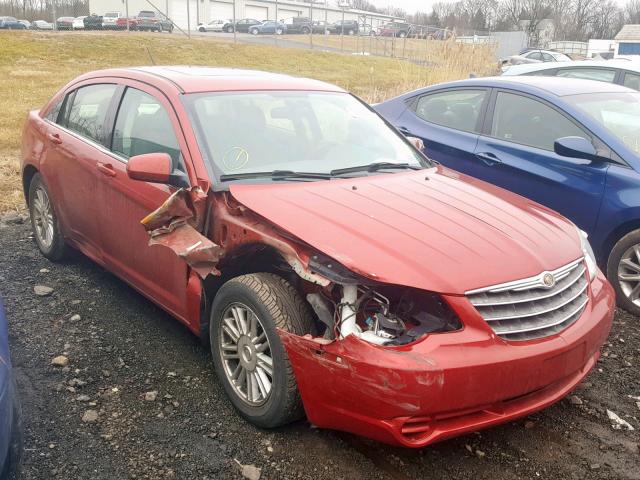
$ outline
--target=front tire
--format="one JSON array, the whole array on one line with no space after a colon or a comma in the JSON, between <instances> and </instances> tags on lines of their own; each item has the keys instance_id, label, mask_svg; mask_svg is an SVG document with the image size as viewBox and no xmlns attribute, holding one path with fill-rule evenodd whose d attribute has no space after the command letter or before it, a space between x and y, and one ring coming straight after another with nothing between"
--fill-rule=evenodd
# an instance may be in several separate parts
<instances>
[{"instance_id":1,"label":"front tire","mask_svg":"<svg viewBox=\"0 0 640 480\"><path fill-rule=\"evenodd\" d=\"M210 336L212 354L216 373L236 410L245 418L258 427L273 428L292 422L305 415L293 370L277 330L282 329L297 335L311 333L313 329L313 319L309 308L295 289L284 278L268 273L256 273L237 277L224 284L217 293L211 309Z\"/></svg>"},{"instance_id":2,"label":"front tire","mask_svg":"<svg viewBox=\"0 0 640 480\"><path fill-rule=\"evenodd\" d=\"M234 31L234 27L230 26L226 28L226 32L229 33L233 33Z\"/></svg>"},{"instance_id":3,"label":"front tire","mask_svg":"<svg viewBox=\"0 0 640 480\"><path fill-rule=\"evenodd\" d=\"M206 29L203 27L201 27L197 30L200 30L198 31L202 33L206 32Z\"/></svg>"},{"instance_id":4,"label":"front tire","mask_svg":"<svg viewBox=\"0 0 640 480\"><path fill-rule=\"evenodd\" d=\"M284 29L279 28L277 29L276 30L276 35L282 35L284 33L283 30Z\"/></svg>"},{"instance_id":5,"label":"front tire","mask_svg":"<svg viewBox=\"0 0 640 480\"><path fill-rule=\"evenodd\" d=\"M253 35L258 35L259 32L258 29L254 29L256 28L252 29L251 28L250 33Z\"/></svg>"},{"instance_id":6,"label":"front tire","mask_svg":"<svg viewBox=\"0 0 640 480\"><path fill-rule=\"evenodd\" d=\"M47 188L42 180L40 174L35 174L32 179L29 188L29 210L34 237L37 245L43 255L50 260L58 261L65 257L67 247L60 230L59 223Z\"/></svg>"},{"instance_id":7,"label":"front tire","mask_svg":"<svg viewBox=\"0 0 640 480\"><path fill-rule=\"evenodd\" d=\"M615 291L618 305L633 314L640 315L640 229L628 233L616 243L609 256L607 264L607 276Z\"/></svg>"}]
</instances>

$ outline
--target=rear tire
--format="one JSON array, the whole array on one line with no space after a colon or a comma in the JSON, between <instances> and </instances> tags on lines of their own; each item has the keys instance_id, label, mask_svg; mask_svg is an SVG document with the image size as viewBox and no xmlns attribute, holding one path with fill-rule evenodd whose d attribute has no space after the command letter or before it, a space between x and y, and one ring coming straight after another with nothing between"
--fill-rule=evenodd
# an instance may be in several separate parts
<instances>
[{"instance_id":1,"label":"rear tire","mask_svg":"<svg viewBox=\"0 0 640 480\"><path fill-rule=\"evenodd\" d=\"M351 29L349 30L348 31L348 35L353 36L355 33L356 32L352 29Z\"/></svg>"},{"instance_id":2,"label":"rear tire","mask_svg":"<svg viewBox=\"0 0 640 480\"><path fill-rule=\"evenodd\" d=\"M313 329L313 318L308 305L288 282L279 276L268 273L256 273L237 277L224 284L215 296L211 309L210 330L211 349L216 373L234 407L246 419L258 427L274 428L304 417L304 411L293 370L286 351L276 329L282 329L297 335L311 333Z\"/></svg>"},{"instance_id":3,"label":"rear tire","mask_svg":"<svg viewBox=\"0 0 640 480\"><path fill-rule=\"evenodd\" d=\"M251 33L253 35L258 35L259 31L258 29L254 28L252 29L251 29L249 33Z\"/></svg>"},{"instance_id":4,"label":"rear tire","mask_svg":"<svg viewBox=\"0 0 640 480\"><path fill-rule=\"evenodd\" d=\"M613 248L609 256L607 263L607 276L615 291L618 306L635 315L640 315L640 228L627 234L618 241Z\"/></svg>"},{"instance_id":5,"label":"rear tire","mask_svg":"<svg viewBox=\"0 0 640 480\"><path fill-rule=\"evenodd\" d=\"M279 28L277 29L276 30L276 35L282 35L284 33L283 30L284 29Z\"/></svg>"},{"instance_id":6,"label":"rear tire","mask_svg":"<svg viewBox=\"0 0 640 480\"><path fill-rule=\"evenodd\" d=\"M206 31L207 30L203 27L200 27L198 30L200 31L198 32L205 33Z\"/></svg>"},{"instance_id":7,"label":"rear tire","mask_svg":"<svg viewBox=\"0 0 640 480\"><path fill-rule=\"evenodd\" d=\"M67 246L61 232L51 197L46 186L42 180L40 174L36 173L32 179L29 188L29 210L33 233L38 247L43 255L50 260L57 261L63 259L67 251Z\"/></svg>"},{"instance_id":8,"label":"rear tire","mask_svg":"<svg viewBox=\"0 0 640 480\"><path fill-rule=\"evenodd\" d=\"M225 29L225 31L228 33L233 33L234 31L234 27L232 26L230 26Z\"/></svg>"}]
</instances>

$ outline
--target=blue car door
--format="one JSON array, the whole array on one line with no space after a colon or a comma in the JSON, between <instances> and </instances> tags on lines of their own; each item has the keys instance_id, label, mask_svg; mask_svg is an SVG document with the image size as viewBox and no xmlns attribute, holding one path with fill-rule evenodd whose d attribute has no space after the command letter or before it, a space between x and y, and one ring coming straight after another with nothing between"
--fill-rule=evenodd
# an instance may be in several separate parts
<instances>
[{"instance_id":1,"label":"blue car door","mask_svg":"<svg viewBox=\"0 0 640 480\"><path fill-rule=\"evenodd\" d=\"M447 166L473 175L473 166L475 162L475 151L482 118L489 96L489 89L481 88L457 88L434 91L410 99L408 106L394 123L400 131L406 135L421 138L424 142L427 156Z\"/></svg>"},{"instance_id":2,"label":"blue car door","mask_svg":"<svg viewBox=\"0 0 640 480\"><path fill-rule=\"evenodd\" d=\"M482 133L479 137L475 150L476 168L473 175L536 201L561 213L587 232L592 231L596 224L605 186L608 163L560 156L554 152L554 142L561 137L578 136L586 138L592 142L598 151L606 155L607 147L573 119L557 108L541 99L521 93L504 90L495 90L492 95Z\"/></svg>"}]
</instances>

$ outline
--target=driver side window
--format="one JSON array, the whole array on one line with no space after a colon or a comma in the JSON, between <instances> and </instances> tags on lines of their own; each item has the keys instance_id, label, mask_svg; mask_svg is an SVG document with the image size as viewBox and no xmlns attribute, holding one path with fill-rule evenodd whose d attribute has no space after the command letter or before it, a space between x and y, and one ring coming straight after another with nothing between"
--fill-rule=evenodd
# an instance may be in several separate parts
<instances>
[{"instance_id":1,"label":"driver side window","mask_svg":"<svg viewBox=\"0 0 640 480\"><path fill-rule=\"evenodd\" d=\"M133 156L149 153L168 153L172 159L174 169L185 171L177 138L175 134L171 120L166 110L153 96L133 88L127 88L118 111L113 137L112 151L127 159Z\"/></svg>"},{"instance_id":2,"label":"driver side window","mask_svg":"<svg viewBox=\"0 0 640 480\"><path fill-rule=\"evenodd\" d=\"M554 142L559 138L570 136L577 136L589 139L585 132L570 120L556 110L541 102L521 95L503 92L499 92L496 99L491 132L492 137L512 142L551 151L554 151Z\"/></svg>"}]
</instances>

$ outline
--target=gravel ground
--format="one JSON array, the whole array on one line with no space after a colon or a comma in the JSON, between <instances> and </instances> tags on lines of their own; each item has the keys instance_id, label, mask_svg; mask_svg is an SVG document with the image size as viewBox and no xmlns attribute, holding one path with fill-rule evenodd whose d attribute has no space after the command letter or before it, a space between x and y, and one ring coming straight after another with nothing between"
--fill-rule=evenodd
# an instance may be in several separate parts
<instances>
[{"instance_id":1,"label":"gravel ground","mask_svg":"<svg viewBox=\"0 0 640 480\"><path fill-rule=\"evenodd\" d=\"M573 395L545 411L523 420L417 450L394 448L347 434L316 429L304 421L273 431L260 430L246 423L233 411L213 373L209 352L180 324L116 278L78 253L63 264L51 264L38 253L26 222L6 218L0 222L0 295L4 298L9 319L10 342L23 403L26 430L23 479L209 479L258 478L258 470L240 465L256 466L263 479L493 479L640 479L640 400L629 396L640 396L640 319L618 311L609 342L597 367ZM635 431L613 429L605 409L612 410L635 427ZM36 284L54 289L47 297L34 294ZM54 366L51 361L62 354L68 359L68 366Z\"/></svg>"}]
</instances>

